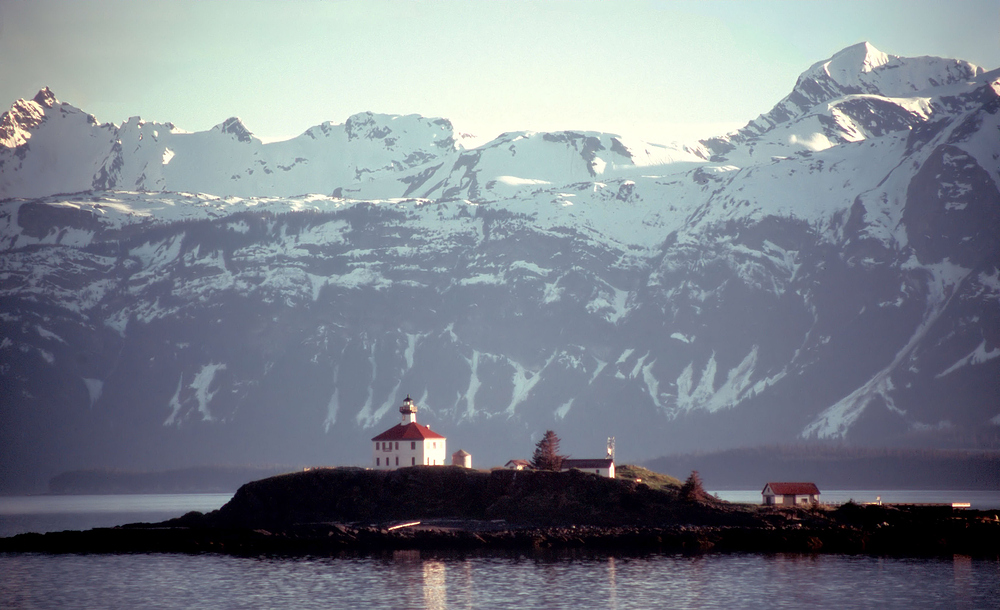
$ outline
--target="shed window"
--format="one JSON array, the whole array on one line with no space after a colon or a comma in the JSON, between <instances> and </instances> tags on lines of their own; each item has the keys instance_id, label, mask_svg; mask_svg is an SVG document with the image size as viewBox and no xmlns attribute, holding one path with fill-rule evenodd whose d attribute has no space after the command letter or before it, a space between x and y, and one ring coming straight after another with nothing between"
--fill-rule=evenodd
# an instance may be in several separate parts
<instances>
[{"instance_id":1,"label":"shed window","mask_svg":"<svg viewBox=\"0 0 1000 610\"><path fill-rule=\"evenodd\" d=\"M376 465L379 466L380 466L380 458L376 458Z\"/></svg>"},{"instance_id":2,"label":"shed window","mask_svg":"<svg viewBox=\"0 0 1000 610\"><path fill-rule=\"evenodd\" d=\"M398 450L399 448L399 443L397 442L395 442L395 450Z\"/></svg>"},{"instance_id":3,"label":"shed window","mask_svg":"<svg viewBox=\"0 0 1000 610\"><path fill-rule=\"evenodd\" d=\"M415 450L416 448L416 443L415 441L411 441L411 450Z\"/></svg>"},{"instance_id":4,"label":"shed window","mask_svg":"<svg viewBox=\"0 0 1000 610\"><path fill-rule=\"evenodd\" d=\"M399 460L398 455L395 459L395 465L398 466L399 464Z\"/></svg>"},{"instance_id":5,"label":"shed window","mask_svg":"<svg viewBox=\"0 0 1000 610\"><path fill-rule=\"evenodd\" d=\"M411 466L415 466L415 457L411 457Z\"/></svg>"}]
</instances>

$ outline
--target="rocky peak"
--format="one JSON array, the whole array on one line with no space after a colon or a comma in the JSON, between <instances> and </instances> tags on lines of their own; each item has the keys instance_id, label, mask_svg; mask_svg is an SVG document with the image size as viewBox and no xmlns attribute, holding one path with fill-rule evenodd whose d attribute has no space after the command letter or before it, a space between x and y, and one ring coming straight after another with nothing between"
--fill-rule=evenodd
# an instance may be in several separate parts
<instances>
[{"instance_id":1,"label":"rocky peak","mask_svg":"<svg viewBox=\"0 0 1000 610\"><path fill-rule=\"evenodd\" d=\"M804 117L818 107L852 95L880 96L885 98L910 97L916 93L974 80L984 73L984 69L965 61L929 56L906 58L882 52L868 42L862 42L843 49L827 59L814 64L799 76L791 92L767 113L760 116L734 135L708 139L702 142L711 158L722 158L738 144L761 136L777 126ZM890 109L893 116L900 113Z\"/></svg>"},{"instance_id":2,"label":"rocky peak","mask_svg":"<svg viewBox=\"0 0 1000 610\"><path fill-rule=\"evenodd\" d=\"M52 108L57 101L55 96L48 87L44 87L34 96L33 101L48 108Z\"/></svg>"},{"instance_id":3,"label":"rocky peak","mask_svg":"<svg viewBox=\"0 0 1000 610\"><path fill-rule=\"evenodd\" d=\"M36 95L34 100L30 101L22 99L15 101L10 110L0 115L0 146L8 148L15 148L25 144L31 137L31 131L45 120L45 108L51 108L56 98L45 88Z\"/></svg>"},{"instance_id":4,"label":"rocky peak","mask_svg":"<svg viewBox=\"0 0 1000 610\"><path fill-rule=\"evenodd\" d=\"M359 138L365 138L373 140L378 139L383 139L392 133L392 129L387 125L378 119L383 119L385 115L377 115L369 111L352 115L345 123L344 127L349 140L353 140Z\"/></svg>"},{"instance_id":5,"label":"rocky peak","mask_svg":"<svg viewBox=\"0 0 1000 610\"><path fill-rule=\"evenodd\" d=\"M213 130L218 130L222 133L226 133L235 136L238 141L243 142L251 142L253 139L253 134L246 127L238 117L230 117L230 118L213 128Z\"/></svg>"}]
</instances>

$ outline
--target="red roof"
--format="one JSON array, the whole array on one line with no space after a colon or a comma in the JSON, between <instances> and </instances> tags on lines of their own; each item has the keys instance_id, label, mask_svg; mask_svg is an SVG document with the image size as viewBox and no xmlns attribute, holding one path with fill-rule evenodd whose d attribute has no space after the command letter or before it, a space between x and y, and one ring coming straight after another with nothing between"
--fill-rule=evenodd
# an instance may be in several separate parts
<instances>
[{"instance_id":1,"label":"red roof","mask_svg":"<svg viewBox=\"0 0 1000 610\"><path fill-rule=\"evenodd\" d=\"M775 495L819 495L820 492L815 484L810 482L769 482L761 492L766 491L769 486L771 490Z\"/></svg>"},{"instance_id":2,"label":"red roof","mask_svg":"<svg viewBox=\"0 0 1000 610\"><path fill-rule=\"evenodd\" d=\"M373 441L381 441L414 440L445 438L445 437L430 430L429 427L413 422L405 424L398 424L395 426L371 439Z\"/></svg>"}]
</instances>

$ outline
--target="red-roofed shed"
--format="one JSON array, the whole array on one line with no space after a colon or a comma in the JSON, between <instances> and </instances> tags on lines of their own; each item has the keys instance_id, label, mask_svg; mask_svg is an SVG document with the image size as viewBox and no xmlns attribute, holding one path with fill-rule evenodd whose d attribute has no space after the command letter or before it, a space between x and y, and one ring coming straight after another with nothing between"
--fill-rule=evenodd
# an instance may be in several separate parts
<instances>
[{"instance_id":1,"label":"red-roofed shed","mask_svg":"<svg viewBox=\"0 0 1000 610\"><path fill-rule=\"evenodd\" d=\"M762 491L763 505L783 505L788 506L818 503L820 492L817 486L810 482L768 482Z\"/></svg>"}]
</instances>

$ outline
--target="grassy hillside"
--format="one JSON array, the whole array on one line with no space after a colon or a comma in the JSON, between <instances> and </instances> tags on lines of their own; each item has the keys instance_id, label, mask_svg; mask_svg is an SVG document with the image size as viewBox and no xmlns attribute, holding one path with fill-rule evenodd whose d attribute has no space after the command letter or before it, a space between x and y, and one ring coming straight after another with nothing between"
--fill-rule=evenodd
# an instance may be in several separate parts
<instances>
[{"instance_id":1,"label":"grassy hillside","mask_svg":"<svg viewBox=\"0 0 1000 610\"><path fill-rule=\"evenodd\" d=\"M680 480L672 476L655 472L641 466L628 464L616 467L616 477L628 480L638 480L642 483L654 489L665 490L677 490L684 484Z\"/></svg>"}]
</instances>

